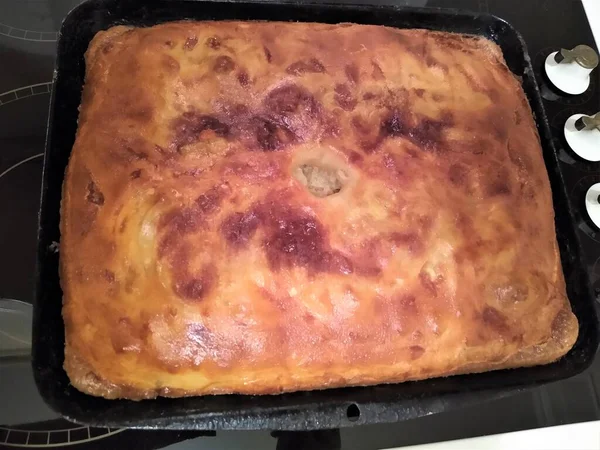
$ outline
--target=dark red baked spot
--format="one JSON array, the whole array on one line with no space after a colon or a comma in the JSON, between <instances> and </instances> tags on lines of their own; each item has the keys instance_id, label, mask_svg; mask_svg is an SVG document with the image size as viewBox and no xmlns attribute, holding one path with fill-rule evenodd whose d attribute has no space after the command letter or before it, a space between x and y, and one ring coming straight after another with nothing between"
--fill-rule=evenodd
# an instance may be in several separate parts
<instances>
[{"instance_id":1,"label":"dark red baked spot","mask_svg":"<svg viewBox=\"0 0 600 450\"><path fill-rule=\"evenodd\" d=\"M417 232L392 232L389 236L390 241L396 245L401 247L405 247L410 253L416 253L423 249L423 245L422 240Z\"/></svg>"},{"instance_id":2,"label":"dark red baked spot","mask_svg":"<svg viewBox=\"0 0 600 450\"><path fill-rule=\"evenodd\" d=\"M494 137L499 141L503 142L507 139L509 127L511 126L510 120L493 110L492 109L489 113L484 115L482 122Z\"/></svg>"},{"instance_id":3,"label":"dark red baked spot","mask_svg":"<svg viewBox=\"0 0 600 450\"><path fill-rule=\"evenodd\" d=\"M354 85L357 85L359 82L359 70L358 66L354 63L350 63L345 66L345 73L348 80L348 81Z\"/></svg>"},{"instance_id":4,"label":"dark red baked spot","mask_svg":"<svg viewBox=\"0 0 600 450\"><path fill-rule=\"evenodd\" d=\"M204 215L213 213L219 208L222 202L226 195L230 192L230 187L226 184L220 184L213 187L202 194L196 199L195 203L200 213Z\"/></svg>"},{"instance_id":5,"label":"dark red baked spot","mask_svg":"<svg viewBox=\"0 0 600 450\"><path fill-rule=\"evenodd\" d=\"M201 216L197 208L193 207L176 208L166 213L159 219L158 226L158 230L166 229L165 235L160 241L158 249L158 256L161 257L170 250L180 237L199 229L201 222Z\"/></svg>"},{"instance_id":6,"label":"dark red baked spot","mask_svg":"<svg viewBox=\"0 0 600 450\"><path fill-rule=\"evenodd\" d=\"M364 157L359 153L355 151L351 151L348 155L348 158L351 163L356 164L362 162L364 159Z\"/></svg>"},{"instance_id":7,"label":"dark red baked spot","mask_svg":"<svg viewBox=\"0 0 600 450\"><path fill-rule=\"evenodd\" d=\"M416 297L413 295L407 294L403 294L395 298L395 302L400 306L403 312L403 315L412 316L416 315L418 311L416 300Z\"/></svg>"},{"instance_id":8,"label":"dark red baked spot","mask_svg":"<svg viewBox=\"0 0 600 450\"><path fill-rule=\"evenodd\" d=\"M424 118L412 129L408 135L409 139L422 148L428 150L432 150L440 143L443 129L448 125L443 120L435 120L427 118Z\"/></svg>"},{"instance_id":9,"label":"dark red baked spot","mask_svg":"<svg viewBox=\"0 0 600 450\"><path fill-rule=\"evenodd\" d=\"M379 65L379 64L373 61L372 62L372 77L376 80L381 80L385 78L383 71Z\"/></svg>"},{"instance_id":10,"label":"dark red baked spot","mask_svg":"<svg viewBox=\"0 0 600 450\"><path fill-rule=\"evenodd\" d=\"M136 169L138 170L135 170L130 173L130 177L131 179L135 179L140 178L141 174L142 174L142 170L140 169Z\"/></svg>"},{"instance_id":11,"label":"dark red baked spot","mask_svg":"<svg viewBox=\"0 0 600 450\"><path fill-rule=\"evenodd\" d=\"M487 185L486 190L486 194L490 197L494 197L498 196L509 195L511 192L509 183L505 179L504 181L500 180L497 180Z\"/></svg>"},{"instance_id":12,"label":"dark red baked spot","mask_svg":"<svg viewBox=\"0 0 600 450\"><path fill-rule=\"evenodd\" d=\"M499 333L504 333L508 331L509 327L507 323L507 319L505 315L496 309L487 305L482 311L481 315L483 322L495 331Z\"/></svg>"},{"instance_id":13,"label":"dark red baked spot","mask_svg":"<svg viewBox=\"0 0 600 450\"><path fill-rule=\"evenodd\" d=\"M442 142L442 134L444 129L453 123L451 114L444 114L440 119L422 118L418 120L416 125L411 124L403 111L396 109L389 112L382 122L380 129L381 138L390 137L402 137L409 140L422 149L431 151L439 147Z\"/></svg>"},{"instance_id":14,"label":"dark red baked spot","mask_svg":"<svg viewBox=\"0 0 600 450\"><path fill-rule=\"evenodd\" d=\"M169 55L162 55L162 65L164 69L168 72L173 74L178 73L180 69L180 65L178 61L173 57Z\"/></svg>"},{"instance_id":15,"label":"dark red baked spot","mask_svg":"<svg viewBox=\"0 0 600 450\"><path fill-rule=\"evenodd\" d=\"M194 49L198 42L198 40L197 36L192 36L187 38L183 46L183 49L187 51Z\"/></svg>"},{"instance_id":16,"label":"dark red baked spot","mask_svg":"<svg viewBox=\"0 0 600 450\"><path fill-rule=\"evenodd\" d=\"M107 54L111 51L114 46L115 45L111 42L108 42L102 46L102 52L103 54Z\"/></svg>"},{"instance_id":17,"label":"dark red baked spot","mask_svg":"<svg viewBox=\"0 0 600 450\"><path fill-rule=\"evenodd\" d=\"M205 45L210 48L215 49L215 50L220 48L221 46L221 42L219 38L215 36L211 36L213 37L210 37L206 40Z\"/></svg>"},{"instance_id":18,"label":"dark red baked spot","mask_svg":"<svg viewBox=\"0 0 600 450\"><path fill-rule=\"evenodd\" d=\"M438 293L437 282L442 280L441 276L438 276L436 280L431 279L429 275L422 270L419 274L419 278L421 285L435 297L437 297Z\"/></svg>"},{"instance_id":19,"label":"dark red baked spot","mask_svg":"<svg viewBox=\"0 0 600 450\"><path fill-rule=\"evenodd\" d=\"M428 68L438 68L442 70L443 72L448 73L449 69L447 65L442 63L438 60L429 54L423 58L423 59Z\"/></svg>"},{"instance_id":20,"label":"dark red baked spot","mask_svg":"<svg viewBox=\"0 0 600 450\"><path fill-rule=\"evenodd\" d=\"M87 193L86 200L91 203L100 206L104 205L105 199L103 194L94 182L90 181L87 186Z\"/></svg>"},{"instance_id":21,"label":"dark red baked spot","mask_svg":"<svg viewBox=\"0 0 600 450\"><path fill-rule=\"evenodd\" d=\"M422 98L426 92L425 89L414 89L414 92L417 97Z\"/></svg>"},{"instance_id":22,"label":"dark red baked spot","mask_svg":"<svg viewBox=\"0 0 600 450\"><path fill-rule=\"evenodd\" d=\"M193 300L197 301L200 300L207 295L214 285L217 277L216 270L211 266L205 266L201 272L201 276L191 276L188 278L178 279L173 282L173 290L178 296L187 300Z\"/></svg>"},{"instance_id":23,"label":"dark red baked spot","mask_svg":"<svg viewBox=\"0 0 600 450\"><path fill-rule=\"evenodd\" d=\"M515 110L514 113L515 118L514 116L515 123L516 125L520 125L522 121L522 116L519 110Z\"/></svg>"},{"instance_id":24,"label":"dark red baked spot","mask_svg":"<svg viewBox=\"0 0 600 450\"><path fill-rule=\"evenodd\" d=\"M419 358L424 354L425 350L423 347L416 345L409 347L410 352L411 360L415 360Z\"/></svg>"},{"instance_id":25,"label":"dark red baked spot","mask_svg":"<svg viewBox=\"0 0 600 450\"><path fill-rule=\"evenodd\" d=\"M337 84L335 87L335 93L334 98L336 103L343 109L347 111L353 111L357 104L357 100L353 95L349 87L345 84Z\"/></svg>"},{"instance_id":26,"label":"dark red baked spot","mask_svg":"<svg viewBox=\"0 0 600 450\"><path fill-rule=\"evenodd\" d=\"M445 99L443 95L438 93L433 93L431 97L434 102L440 102Z\"/></svg>"},{"instance_id":27,"label":"dark red baked spot","mask_svg":"<svg viewBox=\"0 0 600 450\"><path fill-rule=\"evenodd\" d=\"M164 42L165 47L170 48L170 49L174 48L175 44L172 40L168 40Z\"/></svg>"},{"instance_id":28,"label":"dark red baked spot","mask_svg":"<svg viewBox=\"0 0 600 450\"><path fill-rule=\"evenodd\" d=\"M464 164L459 163L455 163L450 166L448 170L448 178L452 184L459 187L466 186L467 183L468 169Z\"/></svg>"},{"instance_id":29,"label":"dark red baked spot","mask_svg":"<svg viewBox=\"0 0 600 450\"><path fill-rule=\"evenodd\" d=\"M241 86L246 87L248 86L250 81L248 72L246 70L242 69L237 73L237 77L238 81Z\"/></svg>"},{"instance_id":30,"label":"dark red baked spot","mask_svg":"<svg viewBox=\"0 0 600 450\"><path fill-rule=\"evenodd\" d=\"M505 167L499 167L489 171L485 180L485 194L489 197L493 197L505 195L509 195L511 193L510 180L510 173Z\"/></svg>"},{"instance_id":31,"label":"dark red baked spot","mask_svg":"<svg viewBox=\"0 0 600 450\"><path fill-rule=\"evenodd\" d=\"M279 115L284 115L295 112L305 112L311 115L317 114L320 110L319 105L315 98L307 89L295 84L287 84L271 91L264 100L265 109Z\"/></svg>"},{"instance_id":32,"label":"dark red baked spot","mask_svg":"<svg viewBox=\"0 0 600 450\"><path fill-rule=\"evenodd\" d=\"M258 227L260 222L259 218L253 210L245 213L239 212L233 213L225 219L221 225L221 231L227 242L231 247L237 250L244 247L252 237Z\"/></svg>"},{"instance_id":33,"label":"dark red baked spot","mask_svg":"<svg viewBox=\"0 0 600 450\"><path fill-rule=\"evenodd\" d=\"M347 274L353 272L350 262L341 255L327 250L326 231L317 219L290 209L279 208L278 210L262 213L267 215L266 220L268 228L267 235L263 244L269 265L274 271L284 267L293 267L300 266L305 267L311 272L320 272L329 271Z\"/></svg>"},{"instance_id":34,"label":"dark red baked spot","mask_svg":"<svg viewBox=\"0 0 600 450\"><path fill-rule=\"evenodd\" d=\"M134 284L137 279L138 275L136 271L134 269L130 268L129 268L126 273L124 285L124 289L126 293L132 293Z\"/></svg>"},{"instance_id":35,"label":"dark red baked spot","mask_svg":"<svg viewBox=\"0 0 600 450\"><path fill-rule=\"evenodd\" d=\"M292 143L295 141L295 137L294 133L282 124L264 117L256 117L252 122L255 137L259 148L266 151L274 151L279 150Z\"/></svg>"},{"instance_id":36,"label":"dark red baked spot","mask_svg":"<svg viewBox=\"0 0 600 450\"><path fill-rule=\"evenodd\" d=\"M115 277L115 273L113 271L106 269L102 272L102 273L105 280L109 283L114 283L116 279Z\"/></svg>"},{"instance_id":37,"label":"dark red baked spot","mask_svg":"<svg viewBox=\"0 0 600 450\"><path fill-rule=\"evenodd\" d=\"M193 143L199 140L203 131L208 130L212 130L217 136L226 137L229 133L230 127L213 116L190 111L182 114L179 118L175 120L172 127L174 136L173 141L176 149L178 150L182 147Z\"/></svg>"},{"instance_id":38,"label":"dark red baked spot","mask_svg":"<svg viewBox=\"0 0 600 450\"><path fill-rule=\"evenodd\" d=\"M297 61L293 63L287 67L286 72L293 75L299 76L305 73L324 73L325 69L324 65L318 60L315 58L309 58L311 59Z\"/></svg>"},{"instance_id":39,"label":"dark red baked spot","mask_svg":"<svg viewBox=\"0 0 600 450\"><path fill-rule=\"evenodd\" d=\"M375 99L378 97L377 94L376 94L372 92L367 92L363 94L363 100L368 101L374 99Z\"/></svg>"},{"instance_id":40,"label":"dark red baked spot","mask_svg":"<svg viewBox=\"0 0 600 450\"><path fill-rule=\"evenodd\" d=\"M215 186L199 196L191 206L175 208L162 215L158 221L157 230L164 233L159 242L157 254L161 258L172 253L177 247L184 236L190 233L197 231L204 224L207 217L218 210L224 199L230 192L230 187L226 184Z\"/></svg>"},{"instance_id":41,"label":"dark red baked spot","mask_svg":"<svg viewBox=\"0 0 600 450\"><path fill-rule=\"evenodd\" d=\"M230 245L235 248L243 246L253 234L260 225L265 237L262 243L269 266L273 270L295 267L305 267L310 274L325 272L348 274L353 272L353 264L346 256L330 248L327 232L317 218L287 204L274 201L266 201L255 204L248 212L233 215L224 222L221 229Z\"/></svg>"},{"instance_id":42,"label":"dark red baked spot","mask_svg":"<svg viewBox=\"0 0 600 450\"><path fill-rule=\"evenodd\" d=\"M231 72L235 69L235 63L231 57L225 55L221 55L216 58L213 66L213 70L217 73L224 74Z\"/></svg>"},{"instance_id":43,"label":"dark red baked spot","mask_svg":"<svg viewBox=\"0 0 600 450\"><path fill-rule=\"evenodd\" d=\"M405 113L396 109L392 109L384 119L381 124L380 129L381 134L385 137L389 136L394 137L407 135L409 131L409 127L407 123L407 119Z\"/></svg>"},{"instance_id":44,"label":"dark red baked spot","mask_svg":"<svg viewBox=\"0 0 600 450\"><path fill-rule=\"evenodd\" d=\"M265 46L263 46L264 54L265 52L265 57L268 63L271 63L272 61L272 54L269 48Z\"/></svg>"},{"instance_id":45,"label":"dark red baked spot","mask_svg":"<svg viewBox=\"0 0 600 450\"><path fill-rule=\"evenodd\" d=\"M139 150L137 150L132 147L128 145L127 144L124 148L129 157L128 159L133 160L144 160L148 159L148 155L145 151Z\"/></svg>"}]
</instances>

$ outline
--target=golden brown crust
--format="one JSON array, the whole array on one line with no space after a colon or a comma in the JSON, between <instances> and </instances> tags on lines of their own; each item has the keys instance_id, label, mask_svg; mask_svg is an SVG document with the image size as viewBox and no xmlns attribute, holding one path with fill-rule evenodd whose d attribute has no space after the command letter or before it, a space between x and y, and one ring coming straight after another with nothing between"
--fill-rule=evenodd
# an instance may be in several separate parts
<instances>
[{"instance_id":1,"label":"golden brown crust","mask_svg":"<svg viewBox=\"0 0 600 450\"><path fill-rule=\"evenodd\" d=\"M555 235L550 188L531 111L519 83L508 70L497 45L482 38L419 30L403 30L374 26L293 23L179 22L143 29L116 27L96 35L86 54L87 69L77 137L65 179L61 217L61 274L66 332L65 367L74 386L86 393L111 398L141 398L228 393L265 394L297 390L393 382L548 363L565 354L576 341L578 326L567 299Z\"/></svg>"}]
</instances>

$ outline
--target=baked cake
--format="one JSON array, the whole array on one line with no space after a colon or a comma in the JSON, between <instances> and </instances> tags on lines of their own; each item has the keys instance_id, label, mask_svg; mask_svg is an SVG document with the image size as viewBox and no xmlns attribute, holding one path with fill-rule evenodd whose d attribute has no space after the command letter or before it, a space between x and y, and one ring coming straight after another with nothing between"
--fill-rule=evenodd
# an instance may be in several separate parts
<instances>
[{"instance_id":1,"label":"baked cake","mask_svg":"<svg viewBox=\"0 0 600 450\"><path fill-rule=\"evenodd\" d=\"M119 26L97 33L86 54L86 75L77 134L65 179L61 215L61 275L66 333L65 368L75 388L98 397L135 399L229 393L260 394L395 382L550 363L565 354L576 341L578 325L567 298L555 233L551 192L534 119L519 81L507 67L499 47L485 38L431 31L348 24L241 22L172 22L148 28Z\"/></svg>"}]
</instances>

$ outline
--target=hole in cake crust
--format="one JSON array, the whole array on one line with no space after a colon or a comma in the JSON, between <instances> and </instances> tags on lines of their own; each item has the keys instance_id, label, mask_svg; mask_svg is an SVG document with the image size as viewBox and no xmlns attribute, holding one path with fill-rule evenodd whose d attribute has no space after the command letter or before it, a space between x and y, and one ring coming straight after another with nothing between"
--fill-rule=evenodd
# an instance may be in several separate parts
<instances>
[{"instance_id":1,"label":"hole in cake crust","mask_svg":"<svg viewBox=\"0 0 600 450\"><path fill-rule=\"evenodd\" d=\"M304 185L311 194L317 197L322 198L338 193L343 189L345 183L348 178L348 174L343 170L337 167L330 166L320 163L305 163L298 166L294 172L295 177Z\"/></svg>"}]
</instances>

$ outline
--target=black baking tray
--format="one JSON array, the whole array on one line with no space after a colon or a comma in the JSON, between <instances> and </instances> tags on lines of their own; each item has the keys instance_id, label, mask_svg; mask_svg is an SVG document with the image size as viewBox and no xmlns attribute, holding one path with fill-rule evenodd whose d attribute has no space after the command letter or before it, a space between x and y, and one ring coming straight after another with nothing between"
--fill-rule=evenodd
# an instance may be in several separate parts
<instances>
[{"instance_id":1,"label":"black baking tray","mask_svg":"<svg viewBox=\"0 0 600 450\"><path fill-rule=\"evenodd\" d=\"M574 228L573 207L569 202L548 123L525 44L518 32L503 20L492 15L445 9L363 5L217 2L174 0L90 0L75 8L63 22L60 33L44 166L39 231L36 302L34 311L33 346L33 370L39 391L49 406L70 420L97 426L178 429L273 429L306 430L398 421L449 410L517 392L530 387L572 376L583 371L591 364L598 345L598 325L589 281ZM401 28L422 28L487 36L500 45L510 68L521 80L535 115L552 188L556 217L556 229L569 297L580 324L579 337L574 347L565 357L550 365L397 384L303 392L272 396L251 396L231 395L137 401L100 399L83 394L71 386L63 368L64 352L64 325L61 317L62 293L59 283L58 258L54 243L60 241L59 214L63 177L74 140L84 75L84 52L95 33L118 24L145 26L180 19L215 20L231 19L326 22L331 23L348 22L383 25Z\"/></svg>"}]
</instances>

